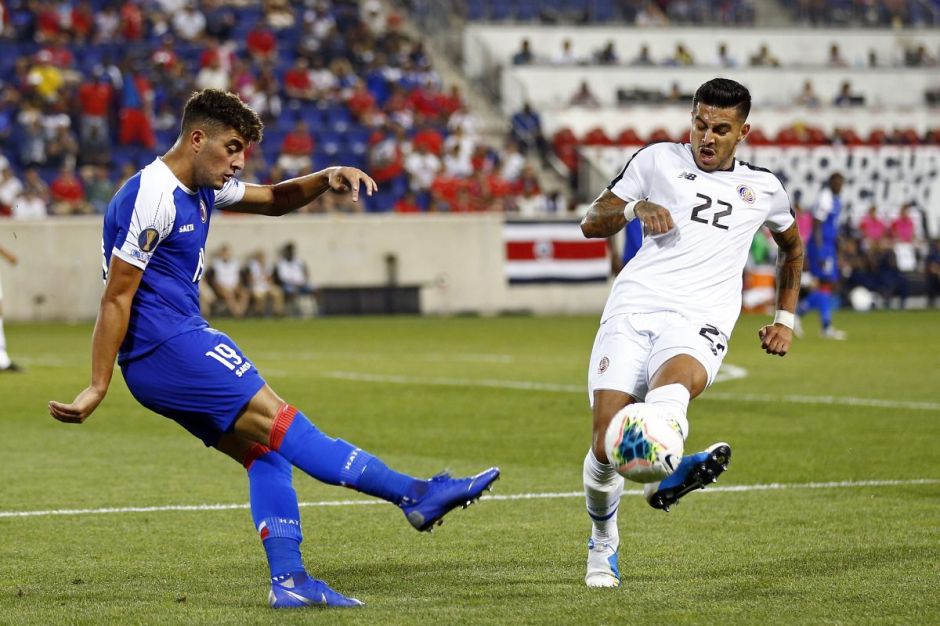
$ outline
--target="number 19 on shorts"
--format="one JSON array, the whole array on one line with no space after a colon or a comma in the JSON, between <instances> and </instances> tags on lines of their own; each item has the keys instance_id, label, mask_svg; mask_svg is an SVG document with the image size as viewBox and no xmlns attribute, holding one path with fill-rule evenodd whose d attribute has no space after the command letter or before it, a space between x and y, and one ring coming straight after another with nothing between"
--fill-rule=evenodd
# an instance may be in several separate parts
<instances>
[{"instance_id":1,"label":"number 19 on shorts","mask_svg":"<svg viewBox=\"0 0 940 626\"><path fill-rule=\"evenodd\" d=\"M231 347L225 344L218 344L211 350L206 352L205 356L214 359L231 371L239 378L252 367L251 363L243 358Z\"/></svg>"}]
</instances>

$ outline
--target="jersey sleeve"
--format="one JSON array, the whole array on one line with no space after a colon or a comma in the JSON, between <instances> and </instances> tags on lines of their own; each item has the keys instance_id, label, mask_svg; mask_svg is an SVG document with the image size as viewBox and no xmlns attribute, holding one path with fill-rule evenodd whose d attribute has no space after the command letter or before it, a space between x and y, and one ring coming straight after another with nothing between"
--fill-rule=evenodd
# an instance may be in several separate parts
<instances>
[{"instance_id":1,"label":"jersey sleeve","mask_svg":"<svg viewBox=\"0 0 940 626\"><path fill-rule=\"evenodd\" d=\"M121 215L126 215L125 222L126 226L119 233L112 251L113 255L139 268L144 270L161 242L171 234L176 217L176 210L171 193L148 193L143 186L133 199L133 207L122 207Z\"/></svg>"},{"instance_id":2,"label":"jersey sleeve","mask_svg":"<svg viewBox=\"0 0 940 626\"><path fill-rule=\"evenodd\" d=\"M648 198L651 176L655 169L654 151L648 146L642 148L633 155L620 172L606 188L626 202Z\"/></svg>"},{"instance_id":3,"label":"jersey sleeve","mask_svg":"<svg viewBox=\"0 0 940 626\"><path fill-rule=\"evenodd\" d=\"M782 184L779 181L771 197L770 210L764 224L773 232L782 232L786 230L795 223L795 217L793 212L788 194Z\"/></svg>"},{"instance_id":4,"label":"jersey sleeve","mask_svg":"<svg viewBox=\"0 0 940 626\"><path fill-rule=\"evenodd\" d=\"M833 210L834 199L831 190L826 186L821 192L813 208L813 216L816 220L825 221Z\"/></svg>"},{"instance_id":5,"label":"jersey sleeve","mask_svg":"<svg viewBox=\"0 0 940 626\"><path fill-rule=\"evenodd\" d=\"M231 178L223 185L222 189L215 191L215 200L214 204L215 208L222 208L237 203L244 197L245 191L245 183L235 178Z\"/></svg>"}]
</instances>

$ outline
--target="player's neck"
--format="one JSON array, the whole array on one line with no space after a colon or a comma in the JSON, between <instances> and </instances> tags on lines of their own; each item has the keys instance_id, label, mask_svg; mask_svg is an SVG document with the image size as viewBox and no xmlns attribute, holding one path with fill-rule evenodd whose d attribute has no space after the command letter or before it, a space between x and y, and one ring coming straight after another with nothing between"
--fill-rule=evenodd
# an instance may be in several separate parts
<instances>
[{"instance_id":1,"label":"player's neck","mask_svg":"<svg viewBox=\"0 0 940 626\"><path fill-rule=\"evenodd\" d=\"M160 158L163 162L171 171L178 180L189 189L196 189L193 164L189 158L175 147L173 147Z\"/></svg>"}]
</instances>

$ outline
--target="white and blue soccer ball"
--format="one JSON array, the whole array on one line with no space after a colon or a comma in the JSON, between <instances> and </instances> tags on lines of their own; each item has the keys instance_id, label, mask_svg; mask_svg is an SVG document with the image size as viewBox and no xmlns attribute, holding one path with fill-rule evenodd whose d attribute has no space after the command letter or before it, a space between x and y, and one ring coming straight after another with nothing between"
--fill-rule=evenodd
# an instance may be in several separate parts
<instances>
[{"instance_id":1,"label":"white and blue soccer ball","mask_svg":"<svg viewBox=\"0 0 940 626\"><path fill-rule=\"evenodd\" d=\"M638 483L649 483L663 480L677 468L681 460L684 448L684 441L677 423L664 415L661 409L650 405L640 403L629 405L617 413L612 420L605 435L605 449L609 461L624 478Z\"/></svg>"}]
</instances>

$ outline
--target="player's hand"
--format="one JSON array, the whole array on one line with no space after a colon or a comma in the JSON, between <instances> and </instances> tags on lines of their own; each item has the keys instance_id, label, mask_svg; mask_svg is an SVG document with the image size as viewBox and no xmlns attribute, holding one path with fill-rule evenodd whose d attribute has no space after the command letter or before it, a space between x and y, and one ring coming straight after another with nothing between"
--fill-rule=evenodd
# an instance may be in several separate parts
<instances>
[{"instance_id":1,"label":"player's hand","mask_svg":"<svg viewBox=\"0 0 940 626\"><path fill-rule=\"evenodd\" d=\"M49 402L49 411L51 416L62 422L80 424L94 411L104 398L105 393L93 387L89 386L77 395L74 401L69 404L65 404L54 401Z\"/></svg>"},{"instance_id":2,"label":"player's hand","mask_svg":"<svg viewBox=\"0 0 940 626\"><path fill-rule=\"evenodd\" d=\"M377 189L377 184L372 178L356 167L330 167L328 180L331 189L337 192L344 193L351 191L351 198L353 202L358 202L360 185L364 185L367 195L371 196Z\"/></svg>"},{"instance_id":3,"label":"player's hand","mask_svg":"<svg viewBox=\"0 0 940 626\"><path fill-rule=\"evenodd\" d=\"M782 324L773 324L762 327L758 332L759 337L761 341L761 347L769 354L783 356L787 353L791 344L794 330Z\"/></svg>"},{"instance_id":4,"label":"player's hand","mask_svg":"<svg viewBox=\"0 0 940 626\"><path fill-rule=\"evenodd\" d=\"M649 235L657 235L665 233L673 229L675 225L669 210L662 206L648 201L643 201L637 205L634 211L636 218L641 220L644 228L644 232Z\"/></svg>"}]
</instances>

